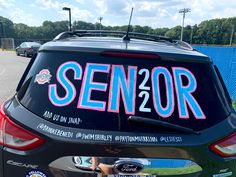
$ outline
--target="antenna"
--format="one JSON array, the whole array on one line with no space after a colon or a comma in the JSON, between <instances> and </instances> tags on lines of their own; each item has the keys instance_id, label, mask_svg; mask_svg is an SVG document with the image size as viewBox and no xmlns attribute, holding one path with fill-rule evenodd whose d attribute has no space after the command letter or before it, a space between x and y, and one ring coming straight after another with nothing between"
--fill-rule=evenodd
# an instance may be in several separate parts
<instances>
[{"instance_id":1,"label":"antenna","mask_svg":"<svg viewBox=\"0 0 236 177\"><path fill-rule=\"evenodd\" d=\"M128 41L130 41L129 33L130 29L130 25L132 17L133 11L133 6L131 12L128 26L126 35L123 37L123 40Z\"/></svg>"}]
</instances>

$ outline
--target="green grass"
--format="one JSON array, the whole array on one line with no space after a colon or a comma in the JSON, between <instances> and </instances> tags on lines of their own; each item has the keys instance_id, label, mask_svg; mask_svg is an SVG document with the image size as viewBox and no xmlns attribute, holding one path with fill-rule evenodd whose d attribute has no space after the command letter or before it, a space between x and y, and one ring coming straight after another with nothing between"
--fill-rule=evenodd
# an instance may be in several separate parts
<instances>
[{"instance_id":1,"label":"green grass","mask_svg":"<svg viewBox=\"0 0 236 177\"><path fill-rule=\"evenodd\" d=\"M6 49L2 50L0 47L0 51L2 52L7 51L7 52L12 51L10 52L15 52L15 49Z\"/></svg>"},{"instance_id":2,"label":"green grass","mask_svg":"<svg viewBox=\"0 0 236 177\"><path fill-rule=\"evenodd\" d=\"M180 175L195 173L203 170L202 169L201 167L196 165L192 165L192 166L180 168L148 168L144 169L142 173L146 173L150 175Z\"/></svg>"},{"instance_id":3,"label":"green grass","mask_svg":"<svg viewBox=\"0 0 236 177\"><path fill-rule=\"evenodd\" d=\"M234 110L236 111L236 101L234 101L232 102Z\"/></svg>"}]
</instances>

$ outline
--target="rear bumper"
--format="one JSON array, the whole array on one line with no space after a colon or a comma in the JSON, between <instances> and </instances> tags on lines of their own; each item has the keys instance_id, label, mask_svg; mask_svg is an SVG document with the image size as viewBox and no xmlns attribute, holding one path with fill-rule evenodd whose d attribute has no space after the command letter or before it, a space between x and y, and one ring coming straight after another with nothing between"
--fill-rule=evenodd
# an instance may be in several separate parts
<instances>
[{"instance_id":1,"label":"rear bumper","mask_svg":"<svg viewBox=\"0 0 236 177\"><path fill-rule=\"evenodd\" d=\"M34 51L27 51L27 54L30 56L32 56L38 52L36 51L32 50Z\"/></svg>"},{"instance_id":2,"label":"rear bumper","mask_svg":"<svg viewBox=\"0 0 236 177\"><path fill-rule=\"evenodd\" d=\"M54 142L48 144L41 148L31 152L19 152L8 149L4 149L4 177L11 177L17 174L20 176L25 176L29 171L36 170L43 173L49 177L80 177L89 176L87 177L97 176L96 172L81 170L79 169L75 170L75 165L71 157L70 163L67 161L59 160L63 157L69 157L81 155L88 154L90 156L94 156L93 153L111 155L104 150L108 147L107 146L91 145L78 145L67 143L69 144ZM163 175L169 177L173 176L178 177L209 177L217 174L224 173L233 174L230 176L234 177L236 173L235 164L236 166L236 160L229 160L217 159L211 156L199 151L198 156L202 157L198 163L202 169L202 171L193 172L189 171L189 173L180 175L175 174L169 175ZM149 147L138 148L119 146L110 146L111 149L117 149L121 150L121 153L117 154L120 157L132 157L136 159L140 159L141 157L137 157L134 153L141 155L140 149L144 152L150 151L150 153L155 151L159 151L159 147L150 149ZM150 171L149 170L150 174L157 172L158 176L163 176L159 173L158 168ZM57 159L63 165L53 164ZM170 167L166 172L173 171ZM155 156L150 154L151 158L155 158ZM162 171L162 175L166 173ZM188 154L190 152L184 151ZM200 146L197 150L198 149L202 149ZM142 157L145 156L143 153ZM147 172L145 170L145 175Z\"/></svg>"},{"instance_id":3,"label":"rear bumper","mask_svg":"<svg viewBox=\"0 0 236 177\"><path fill-rule=\"evenodd\" d=\"M79 177L85 176L85 173L80 171L76 172L56 165L52 166L50 165L58 159L69 156L100 157L136 158L134 159L143 158L158 159L162 158L177 159L184 159L193 161L201 167L203 171L190 174L186 174L187 176L206 177L225 173L232 174L231 177L236 176L236 158L222 158L216 155L207 148L213 142L235 131L236 120L236 116L233 114L224 121L214 127L208 129L201 132L201 135L194 135L172 134L168 135L164 134L158 134L154 135L146 134L136 134L121 132L104 132L100 131L86 130L64 127L49 122L39 117L25 109L15 98L8 108L8 114L12 120L20 125L46 139L46 143L42 146L36 149L27 152L17 151L6 148L4 150L4 177L11 177L15 175L17 170L18 176L25 176L29 171L34 170L31 166L36 166L36 170L44 173L49 177ZM158 142L132 142L132 136L147 137L153 137L157 138ZM107 137L107 139L94 139L92 135L103 135L103 137ZM9 159L22 165L15 165L9 164ZM86 176L97 176L95 173L86 173ZM63 164L68 167L68 162L62 161ZM108 135L112 135L112 140L108 142L109 138ZM171 141L175 138L175 142Z\"/></svg>"}]
</instances>

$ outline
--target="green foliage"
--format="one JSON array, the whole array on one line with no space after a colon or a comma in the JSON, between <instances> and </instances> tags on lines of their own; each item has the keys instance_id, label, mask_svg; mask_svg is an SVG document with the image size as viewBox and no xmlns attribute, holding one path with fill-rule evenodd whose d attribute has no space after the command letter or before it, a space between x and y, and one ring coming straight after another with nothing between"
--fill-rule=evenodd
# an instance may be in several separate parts
<instances>
[{"instance_id":1,"label":"green foliage","mask_svg":"<svg viewBox=\"0 0 236 177\"><path fill-rule=\"evenodd\" d=\"M180 39L181 31L181 26L177 26L173 28L172 28L165 33L165 36L175 39Z\"/></svg>"},{"instance_id":2,"label":"green foliage","mask_svg":"<svg viewBox=\"0 0 236 177\"><path fill-rule=\"evenodd\" d=\"M233 26L235 26L235 30L233 40L233 44L236 44L236 16L231 18L226 18L209 20L201 22L199 25L189 26L184 27L184 33L183 40L190 43L195 44L209 44L224 45L229 44L230 38L232 31ZM39 39L44 42L51 40L57 35L62 32L68 30L68 21L56 21L58 22L44 21L42 26L36 27L31 27L21 23L15 24L8 19L0 16L0 37L10 37L14 38L17 44L27 40L32 40ZM130 31L142 33L159 35L163 36L167 36L173 39L180 39L181 26L177 26L172 28L158 28L154 29L148 26L133 25L135 26L131 26ZM82 21L74 21L71 27L75 30L81 29L82 30L100 30L100 23L89 23ZM102 26L102 30L127 31L127 25L119 26Z\"/></svg>"},{"instance_id":3,"label":"green foliage","mask_svg":"<svg viewBox=\"0 0 236 177\"><path fill-rule=\"evenodd\" d=\"M236 111L236 101L233 101L232 104L235 111Z\"/></svg>"},{"instance_id":4,"label":"green foliage","mask_svg":"<svg viewBox=\"0 0 236 177\"><path fill-rule=\"evenodd\" d=\"M15 35L14 26L13 22L8 19L1 16L0 17L0 35L1 39L3 37L7 38L8 37L14 37Z\"/></svg>"},{"instance_id":5,"label":"green foliage","mask_svg":"<svg viewBox=\"0 0 236 177\"><path fill-rule=\"evenodd\" d=\"M98 24L95 26L95 24L85 22L81 21L75 21L73 24L73 29L89 30L95 30L95 28L96 26L96 29L99 29L100 28L100 24Z\"/></svg>"}]
</instances>

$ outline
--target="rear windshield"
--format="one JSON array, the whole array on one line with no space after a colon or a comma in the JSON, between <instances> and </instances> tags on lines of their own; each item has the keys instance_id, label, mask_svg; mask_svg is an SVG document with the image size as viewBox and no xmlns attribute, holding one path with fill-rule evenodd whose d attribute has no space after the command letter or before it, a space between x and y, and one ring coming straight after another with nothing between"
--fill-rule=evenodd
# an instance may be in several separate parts
<instances>
[{"instance_id":1,"label":"rear windshield","mask_svg":"<svg viewBox=\"0 0 236 177\"><path fill-rule=\"evenodd\" d=\"M165 58L157 59L134 58L114 57L91 53L40 52L37 57L27 75L18 93L18 98L23 106L39 116L51 122L65 126L86 129L104 130L113 131L124 131L128 132L133 131L144 132L157 131L127 123L127 119L131 116L138 116L151 119L164 121L196 130L201 130L212 126L226 118L228 113L224 108L225 103L222 98L222 91L219 86L211 63L200 63L174 60Z\"/></svg>"},{"instance_id":2,"label":"rear windshield","mask_svg":"<svg viewBox=\"0 0 236 177\"><path fill-rule=\"evenodd\" d=\"M34 46L39 47L41 45L38 43L34 42L25 43L28 45L26 46Z\"/></svg>"}]
</instances>

